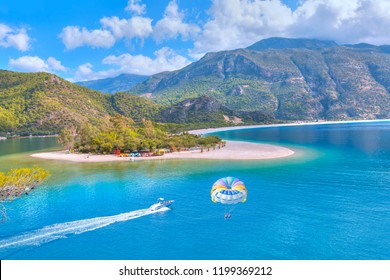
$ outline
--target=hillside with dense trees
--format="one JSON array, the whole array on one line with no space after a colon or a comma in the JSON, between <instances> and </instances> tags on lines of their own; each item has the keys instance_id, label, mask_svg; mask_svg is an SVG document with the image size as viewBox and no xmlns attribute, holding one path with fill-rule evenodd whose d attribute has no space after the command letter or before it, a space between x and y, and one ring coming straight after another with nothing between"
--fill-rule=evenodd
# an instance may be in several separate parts
<instances>
[{"instance_id":1,"label":"hillside with dense trees","mask_svg":"<svg viewBox=\"0 0 390 280\"><path fill-rule=\"evenodd\" d=\"M70 126L78 126L83 123L87 122L93 125L99 125L104 117L114 112L108 97L97 91L94 91L71 83L49 73L21 73L6 71L0 71L0 123L2 123L0 130L5 131L11 131L17 134L51 134L58 133L63 127Z\"/></svg>"},{"instance_id":2,"label":"hillside with dense trees","mask_svg":"<svg viewBox=\"0 0 390 280\"><path fill-rule=\"evenodd\" d=\"M119 153L129 153L135 151L147 151L155 154L160 149L168 149L172 151L194 147L207 148L214 147L222 143L221 139L216 136L209 136L203 137L186 133L174 135L169 135L165 127L154 123L149 120L143 119L138 125L130 118L117 114L104 120L103 124L98 127L85 123L78 129L72 128L65 128L60 132L58 140L66 149L75 150L82 153L107 154L111 154L114 150Z\"/></svg>"}]
</instances>

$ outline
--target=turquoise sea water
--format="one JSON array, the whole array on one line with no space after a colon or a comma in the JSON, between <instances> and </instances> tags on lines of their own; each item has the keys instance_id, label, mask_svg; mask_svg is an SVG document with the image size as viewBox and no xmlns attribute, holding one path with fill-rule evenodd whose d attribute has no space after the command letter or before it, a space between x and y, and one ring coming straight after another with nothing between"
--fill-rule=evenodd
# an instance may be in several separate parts
<instances>
[{"instance_id":1,"label":"turquoise sea water","mask_svg":"<svg viewBox=\"0 0 390 280\"><path fill-rule=\"evenodd\" d=\"M277 143L295 150L296 154L288 158L260 161L186 160L161 160L150 162L125 162L82 164L35 159L28 156L33 150L57 148L54 138L40 138L0 141L0 172L11 168L36 164L50 170L52 175L44 185L27 196L6 204L8 221L0 226L0 259L368 259L390 259L390 122L382 122L274 127L218 132L223 139L257 142ZM230 220L224 220L225 207L211 202L209 194L212 185L218 178L229 175L238 177L246 183L249 192L247 203L235 206ZM177 200L171 210L152 213L146 209L159 197Z\"/></svg>"}]
</instances>

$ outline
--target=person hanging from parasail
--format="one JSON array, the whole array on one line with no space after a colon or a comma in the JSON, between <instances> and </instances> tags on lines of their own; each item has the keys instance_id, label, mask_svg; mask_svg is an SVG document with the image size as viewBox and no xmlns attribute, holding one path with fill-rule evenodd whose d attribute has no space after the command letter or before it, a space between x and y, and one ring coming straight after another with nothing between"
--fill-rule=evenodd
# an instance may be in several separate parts
<instances>
[{"instance_id":1,"label":"person hanging from parasail","mask_svg":"<svg viewBox=\"0 0 390 280\"><path fill-rule=\"evenodd\" d=\"M247 200L247 196L248 192L246 188L244 183L239 179L234 177L228 177L220 178L214 183L210 191L211 199L214 203L219 203L224 204L231 207L225 212L224 219L230 219L233 208L232 206L241 202L243 203Z\"/></svg>"}]
</instances>

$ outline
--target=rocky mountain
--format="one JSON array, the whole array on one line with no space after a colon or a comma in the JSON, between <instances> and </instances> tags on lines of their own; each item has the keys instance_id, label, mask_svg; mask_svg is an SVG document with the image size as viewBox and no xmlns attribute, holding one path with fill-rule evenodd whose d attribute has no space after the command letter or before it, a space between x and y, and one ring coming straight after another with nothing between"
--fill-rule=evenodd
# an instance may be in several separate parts
<instances>
[{"instance_id":1,"label":"rocky mountain","mask_svg":"<svg viewBox=\"0 0 390 280\"><path fill-rule=\"evenodd\" d=\"M274 37L268 39L257 42L247 48L247 49L256 51L260 51L270 49L290 49L294 48L307 49L316 50L324 48L334 47L338 45L333 41L327 41L312 39L292 39L286 38Z\"/></svg>"},{"instance_id":2,"label":"rocky mountain","mask_svg":"<svg viewBox=\"0 0 390 280\"><path fill-rule=\"evenodd\" d=\"M189 98L196 98L200 96L207 96L219 101L224 107L235 112L266 116L272 119L283 120L304 120L327 119L332 120L355 119L377 119L390 117L390 61L389 46L374 46L366 44L339 46L335 42L304 39L271 38L257 43L245 49L208 53L201 59L180 70L156 74L131 90L137 94L148 94L155 102L166 105L173 104Z\"/></svg>"},{"instance_id":3,"label":"rocky mountain","mask_svg":"<svg viewBox=\"0 0 390 280\"><path fill-rule=\"evenodd\" d=\"M174 105L164 109L160 112L158 117L160 121L165 122L173 122L181 124L197 122L200 123L206 123L211 122L223 124L227 122L235 122L239 123L240 121L238 117L234 117L233 111L227 108L220 103L216 100L206 96L202 96L200 97L187 99Z\"/></svg>"},{"instance_id":4,"label":"rocky mountain","mask_svg":"<svg viewBox=\"0 0 390 280\"><path fill-rule=\"evenodd\" d=\"M148 76L132 74L122 74L116 77L94 80L79 82L76 83L79 85L106 93L110 93L112 94L117 92L128 91L132 88L137 84L146 80L150 77Z\"/></svg>"}]
</instances>

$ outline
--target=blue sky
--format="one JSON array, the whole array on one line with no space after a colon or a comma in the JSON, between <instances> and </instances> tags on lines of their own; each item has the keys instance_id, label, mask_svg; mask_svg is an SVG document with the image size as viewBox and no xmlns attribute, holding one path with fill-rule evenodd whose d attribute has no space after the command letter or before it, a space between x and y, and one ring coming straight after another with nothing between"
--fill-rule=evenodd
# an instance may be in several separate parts
<instances>
[{"instance_id":1,"label":"blue sky","mask_svg":"<svg viewBox=\"0 0 390 280\"><path fill-rule=\"evenodd\" d=\"M202 57L206 52L240 48L245 47L265 38L276 36L295 38L312 38L334 40L338 43L355 43L390 44L390 0L304 0L300 1L282 0L121 0L100 1L86 0L51 1L47 0L19 1L0 0L0 69L29 72L42 71L50 72L72 81L87 80L116 76L122 73L128 73L149 75L163 71L179 69Z\"/></svg>"}]
</instances>

